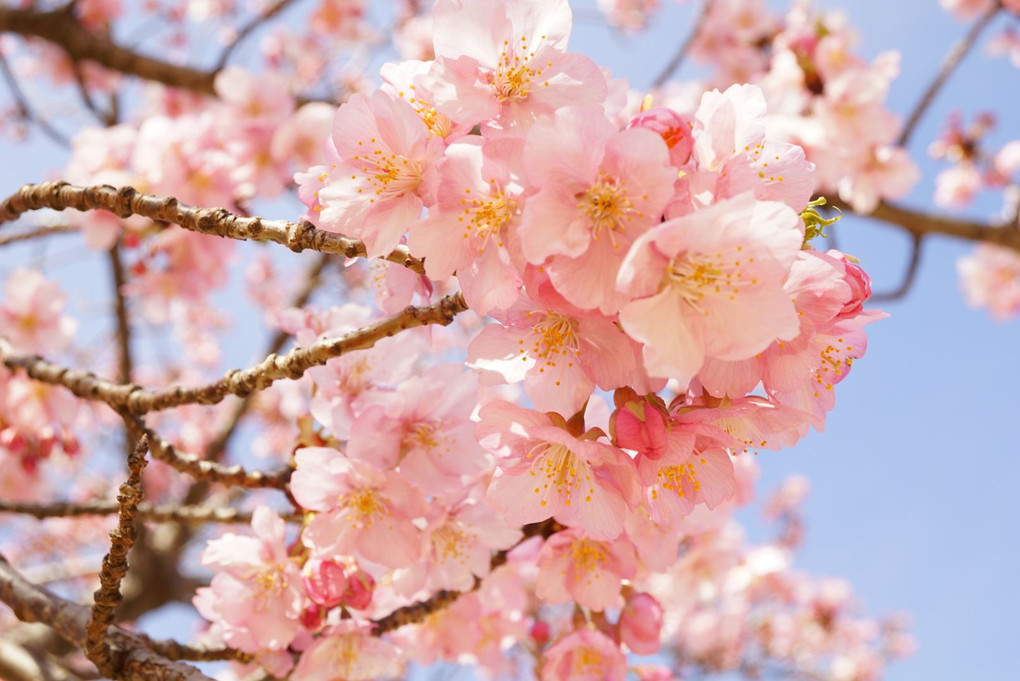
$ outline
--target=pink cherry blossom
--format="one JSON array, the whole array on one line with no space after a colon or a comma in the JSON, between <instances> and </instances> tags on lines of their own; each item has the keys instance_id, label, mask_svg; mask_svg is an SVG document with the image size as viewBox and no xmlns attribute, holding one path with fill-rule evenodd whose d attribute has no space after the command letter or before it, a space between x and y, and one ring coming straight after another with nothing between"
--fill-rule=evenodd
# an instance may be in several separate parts
<instances>
[{"instance_id":1,"label":"pink cherry blossom","mask_svg":"<svg viewBox=\"0 0 1020 681\"><path fill-rule=\"evenodd\" d=\"M291 483L292 492L297 502L307 509L320 512L302 534L303 541L319 556L325 558L340 557L354 554L388 567L405 567L418 559L421 553L421 533L412 521L428 512L422 493L396 473L379 471L365 464L347 459L338 451L322 447L299 449L295 455L296 467Z\"/></svg>"},{"instance_id":2,"label":"pink cherry blossom","mask_svg":"<svg viewBox=\"0 0 1020 681\"><path fill-rule=\"evenodd\" d=\"M301 574L297 565L287 554L284 523L273 511L261 506L255 510L252 522L255 538L230 534L209 542L202 556L202 563L217 570L210 586L201 588L196 593L194 604L199 613L220 627L224 642L233 647L249 653L285 649L303 627L300 619L304 605Z\"/></svg>"},{"instance_id":3,"label":"pink cherry blossom","mask_svg":"<svg viewBox=\"0 0 1020 681\"><path fill-rule=\"evenodd\" d=\"M621 451L593 439L577 438L545 414L524 409L503 401L493 401L481 408L476 434L482 446L498 458L499 468L489 486L488 503L510 525L540 521L552 517L566 525L582 528L594 539L612 539L620 534L625 509L634 505L637 491L633 462Z\"/></svg>"},{"instance_id":4,"label":"pink cherry blossom","mask_svg":"<svg viewBox=\"0 0 1020 681\"><path fill-rule=\"evenodd\" d=\"M455 121L471 124L482 122L489 128L505 130L523 127L542 115L572 104L602 104L607 92L605 78L594 62L583 56L565 52L571 21L571 13L567 0L554 0L537 4L528 0L499 1L495 0L438 0L433 12L433 36L437 62L426 82L437 108Z\"/></svg>"},{"instance_id":5,"label":"pink cherry blossom","mask_svg":"<svg viewBox=\"0 0 1020 681\"><path fill-rule=\"evenodd\" d=\"M626 604L620 614L618 625L621 639L628 647L633 652L644 655L655 654L659 649L663 614L661 605L651 594L640 592L632 595L627 598Z\"/></svg>"},{"instance_id":6,"label":"pink cherry blossom","mask_svg":"<svg viewBox=\"0 0 1020 681\"><path fill-rule=\"evenodd\" d=\"M602 633L594 630L582 629L571 633L561 639L543 653L539 677L543 681L624 681L627 671L627 662L618 645Z\"/></svg>"},{"instance_id":7,"label":"pink cherry blossom","mask_svg":"<svg viewBox=\"0 0 1020 681\"><path fill-rule=\"evenodd\" d=\"M556 533L545 542L538 558L538 575L536 585L536 594L540 599L553 604L570 602L598 611L622 606L622 599L620 595L621 581L635 576L638 566L636 553L632 545L623 536L613 541L599 541L586 536L583 531L573 529Z\"/></svg>"},{"instance_id":8,"label":"pink cherry blossom","mask_svg":"<svg viewBox=\"0 0 1020 681\"><path fill-rule=\"evenodd\" d=\"M633 241L657 222L671 194L676 171L669 166L668 150L661 136L641 128L618 131L599 107L566 107L556 112L555 117L536 122L528 131L524 151L524 164L529 183L542 189L526 203L519 230L521 249L528 262L543 266L556 290L573 305L586 309L598 309L605 314L615 314L626 300L615 288L615 274Z\"/></svg>"},{"instance_id":9,"label":"pink cherry blossom","mask_svg":"<svg viewBox=\"0 0 1020 681\"><path fill-rule=\"evenodd\" d=\"M1003 320L1013 317L1020 308L1020 257L1013 250L991 245L979 245L971 255L963 257L958 261L957 269L965 296L969 305L979 308L987 308L994 319Z\"/></svg>"},{"instance_id":10,"label":"pink cherry blossom","mask_svg":"<svg viewBox=\"0 0 1020 681\"><path fill-rule=\"evenodd\" d=\"M338 624L304 650L298 663L289 678L295 681L332 681L339 678L348 681L369 681L383 677L394 677L400 672L401 662L399 650L390 643L371 634L369 625L347 620Z\"/></svg>"},{"instance_id":11,"label":"pink cherry blossom","mask_svg":"<svg viewBox=\"0 0 1020 681\"><path fill-rule=\"evenodd\" d=\"M644 345L644 364L650 375L676 378L684 385L692 379L708 357L730 360L745 359L766 348L775 339L795 336L799 324L794 306L783 286L803 240L799 218L788 206L774 202L759 202L746 194L714 204L693 214L665 222L638 238L621 269L617 285L634 299L621 310L620 321L627 334Z\"/></svg>"},{"instance_id":12,"label":"pink cherry blossom","mask_svg":"<svg viewBox=\"0 0 1020 681\"><path fill-rule=\"evenodd\" d=\"M418 220L426 203L432 204L435 190L435 167L442 149L442 141L433 136L411 105L379 90L370 96L355 95L339 109L334 120L332 140L341 162L329 170L329 175L317 198L323 207L318 221L322 228L363 239L369 257L377 257L391 251L400 241L409 224Z\"/></svg>"},{"instance_id":13,"label":"pink cherry blossom","mask_svg":"<svg viewBox=\"0 0 1020 681\"><path fill-rule=\"evenodd\" d=\"M18 266L10 272L5 285L5 295L0 301L0 331L17 352L43 354L57 352L66 347L77 327L77 321L63 313L66 297L55 282L48 280L37 270Z\"/></svg>"}]
</instances>

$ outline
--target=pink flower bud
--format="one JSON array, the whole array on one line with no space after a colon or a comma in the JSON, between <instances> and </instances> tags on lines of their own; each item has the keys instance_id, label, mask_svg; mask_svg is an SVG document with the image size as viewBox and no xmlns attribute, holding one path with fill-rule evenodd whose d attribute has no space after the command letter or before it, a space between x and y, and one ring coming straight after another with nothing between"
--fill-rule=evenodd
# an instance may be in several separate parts
<instances>
[{"instance_id":1,"label":"pink flower bud","mask_svg":"<svg viewBox=\"0 0 1020 681\"><path fill-rule=\"evenodd\" d=\"M365 609L371 604L375 586L375 580L371 575L359 569L348 578L347 587L343 597L343 601L346 606L353 609L361 610Z\"/></svg>"},{"instance_id":2,"label":"pink flower bud","mask_svg":"<svg viewBox=\"0 0 1020 681\"><path fill-rule=\"evenodd\" d=\"M549 624L547 622L540 620L536 620L532 625L530 631L531 638L540 646L542 646L549 641L551 632Z\"/></svg>"},{"instance_id":3,"label":"pink flower bud","mask_svg":"<svg viewBox=\"0 0 1020 681\"><path fill-rule=\"evenodd\" d=\"M312 601L328 609L340 604L344 599L345 593L348 588L348 582L342 566L332 560L313 560L306 565L302 580L306 592Z\"/></svg>"},{"instance_id":4,"label":"pink flower bud","mask_svg":"<svg viewBox=\"0 0 1020 681\"><path fill-rule=\"evenodd\" d=\"M663 612L661 606L655 598L649 594L641 592L634 595L629 599L621 613L619 621L619 629L621 640L634 652L640 654L653 654L659 651Z\"/></svg>"},{"instance_id":5,"label":"pink flower bud","mask_svg":"<svg viewBox=\"0 0 1020 681\"><path fill-rule=\"evenodd\" d=\"M680 114L666 107L653 107L637 115L628 125L627 128L645 128L660 135L666 143L670 151L670 161L677 166L681 166L687 163L690 157L693 146L692 127L691 123Z\"/></svg>"},{"instance_id":6,"label":"pink flower bud","mask_svg":"<svg viewBox=\"0 0 1020 681\"><path fill-rule=\"evenodd\" d=\"M324 622L327 614L327 608L315 603L311 603L305 607L301 614L301 623L306 629L313 632L318 630Z\"/></svg>"},{"instance_id":7,"label":"pink flower bud","mask_svg":"<svg viewBox=\"0 0 1020 681\"><path fill-rule=\"evenodd\" d=\"M859 311L871 295L871 280L867 273L855 262L845 256L842 256L845 264L845 280L851 289L851 298L845 303L840 315L846 315L853 314Z\"/></svg>"},{"instance_id":8,"label":"pink flower bud","mask_svg":"<svg viewBox=\"0 0 1020 681\"><path fill-rule=\"evenodd\" d=\"M26 440L17 430L12 427L8 427L0 430L0 446L8 450L11 454L18 455L22 453L26 447Z\"/></svg>"},{"instance_id":9,"label":"pink flower bud","mask_svg":"<svg viewBox=\"0 0 1020 681\"><path fill-rule=\"evenodd\" d=\"M665 666L657 665L649 665L632 668L639 681L674 681L674 677L671 670Z\"/></svg>"}]
</instances>

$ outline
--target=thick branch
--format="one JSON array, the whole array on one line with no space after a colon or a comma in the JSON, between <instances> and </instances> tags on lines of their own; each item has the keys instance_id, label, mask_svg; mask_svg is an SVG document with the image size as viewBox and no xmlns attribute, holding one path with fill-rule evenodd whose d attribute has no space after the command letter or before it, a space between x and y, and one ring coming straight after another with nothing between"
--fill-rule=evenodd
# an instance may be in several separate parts
<instances>
[{"instance_id":1,"label":"thick branch","mask_svg":"<svg viewBox=\"0 0 1020 681\"><path fill-rule=\"evenodd\" d=\"M110 645L106 635L107 629L116 622L116 609L122 600L120 585L128 570L127 556L137 537L137 529L135 523L136 509L142 497L141 476L146 464L145 456L148 446L148 438L142 435L128 459L128 479L121 485L118 497L119 513L118 526L110 532L110 550L104 558L99 575L100 587L94 594L94 603L91 610L91 618L86 628L85 653L102 673L113 676L115 670Z\"/></svg>"},{"instance_id":2,"label":"thick branch","mask_svg":"<svg viewBox=\"0 0 1020 681\"><path fill-rule=\"evenodd\" d=\"M84 60L92 61L110 70L175 87L210 95L215 95L214 86L215 72L207 72L176 65L139 54L116 44L100 33L89 31L82 26L74 15L69 5L55 11L43 12L28 8L0 7L0 32L10 32L47 41L61 48L74 63Z\"/></svg>"},{"instance_id":3,"label":"thick branch","mask_svg":"<svg viewBox=\"0 0 1020 681\"><path fill-rule=\"evenodd\" d=\"M228 524L251 524L252 512L228 507L195 505L191 506L181 506L172 504L154 505L142 501L136 509L136 517L142 521L187 524L221 523ZM116 501L96 500L76 503L70 502L32 503L6 501L0 500L0 513L8 513L26 515L39 519L52 518L64 518L101 515L112 515L118 513L119 506ZM280 517L289 522L302 522L302 516L294 513L279 513Z\"/></svg>"},{"instance_id":4,"label":"thick branch","mask_svg":"<svg viewBox=\"0 0 1020 681\"><path fill-rule=\"evenodd\" d=\"M204 386L186 388L179 386L163 391L148 390L135 385L121 384L102 379L89 372L74 370L51 363L36 356L15 355L7 341L0 337L0 359L9 369L23 369L32 379L64 387L79 397L104 402L120 412L137 415L188 404L217 404L230 394L242 396L264 389L283 378L298 379L309 368L326 364L328 360L356 350L369 348L382 339L415 327L435 324L448 325L457 314L467 309L461 293L457 293L443 298L434 305L425 307L408 306L403 312L347 334L340 338L323 340L306 347L298 348L282 356L273 354L255 366L245 370L232 370L219 380Z\"/></svg>"},{"instance_id":5,"label":"thick branch","mask_svg":"<svg viewBox=\"0 0 1020 681\"><path fill-rule=\"evenodd\" d=\"M966 240L993 244L1020 251L1020 231L1006 226L998 226L986 223L926 213L883 201L869 214L857 213L860 217L885 222L899 227L913 234L920 235L939 234ZM848 205L837 198L826 197L829 204L844 211L853 211Z\"/></svg>"},{"instance_id":6,"label":"thick branch","mask_svg":"<svg viewBox=\"0 0 1020 681\"><path fill-rule=\"evenodd\" d=\"M24 622L39 622L51 627L69 642L79 647L84 647L86 639L86 627L90 617L90 609L66 600L27 581L0 554L0 600L10 606L17 617ZM156 653L147 646L147 637L114 628L109 633L111 645L117 651L117 664L113 678L134 681L213 681L190 665L174 661Z\"/></svg>"},{"instance_id":7,"label":"thick branch","mask_svg":"<svg viewBox=\"0 0 1020 681\"><path fill-rule=\"evenodd\" d=\"M16 219L25 212L47 208L57 210L71 208L81 211L106 210L122 218L138 215L175 224L191 231L240 240L269 241L285 245L295 252L310 250L350 257L364 257L366 253L363 242L315 228L311 223L238 216L222 208L204 209L180 203L174 198L142 194L130 187L115 188L108 185L81 187L62 182L47 182L34 185L26 184L0 204L0 224ZM420 274L424 273L423 264L404 247L398 247L385 258Z\"/></svg>"}]
</instances>

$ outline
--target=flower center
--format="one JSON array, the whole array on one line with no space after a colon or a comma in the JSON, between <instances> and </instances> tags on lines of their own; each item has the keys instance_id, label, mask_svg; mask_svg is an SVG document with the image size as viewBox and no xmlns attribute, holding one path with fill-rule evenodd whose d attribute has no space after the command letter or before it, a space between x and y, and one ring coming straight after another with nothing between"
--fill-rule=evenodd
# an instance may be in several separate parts
<instances>
[{"instance_id":1,"label":"flower center","mask_svg":"<svg viewBox=\"0 0 1020 681\"><path fill-rule=\"evenodd\" d=\"M392 198L416 192L421 182L423 169L421 161L378 148L369 152L354 155L352 159L357 165L374 190L375 195L381 198ZM369 145L375 145L377 141L374 137L369 140ZM359 141L358 146L364 146L363 142Z\"/></svg>"},{"instance_id":2,"label":"flower center","mask_svg":"<svg viewBox=\"0 0 1020 681\"><path fill-rule=\"evenodd\" d=\"M344 495L340 498L340 507L345 509L347 514L345 520L354 523L357 528L361 529L371 526L379 516L389 516L390 512L386 500L381 498L371 489L359 489Z\"/></svg>"},{"instance_id":3,"label":"flower center","mask_svg":"<svg viewBox=\"0 0 1020 681\"><path fill-rule=\"evenodd\" d=\"M530 67L530 61L535 55L535 51L529 51L526 38L521 36L519 43L515 46L510 46L508 41L504 41L504 48L495 72L490 76L492 86L497 98L501 102L523 100L529 96L531 83L542 74L543 70Z\"/></svg>"},{"instance_id":4,"label":"flower center","mask_svg":"<svg viewBox=\"0 0 1020 681\"><path fill-rule=\"evenodd\" d=\"M625 183L600 173L599 180L586 191L577 195L577 207L585 212L591 220L591 231L594 239L599 239L603 234L607 234L615 249L619 247L615 232L626 232L625 222L632 219L632 213L637 214L632 201L628 198Z\"/></svg>"},{"instance_id":5,"label":"flower center","mask_svg":"<svg viewBox=\"0 0 1020 681\"><path fill-rule=\"evenodd\" d=\"M497 247L504 247L501 235L503 228L513 219L517 211L517 204L514 196L500 192L485 199L470 199L464 198L460 201L465 207L463 211L464 215L458 218L458 222L466 222L464 235L465 239L470 238L472 232L479 238L478 253L483 253L485 244L490 238L495 238Z\"/></svg>"},{"instance_id":6,"label":"flower center","mask_svg":"<svg viewBox=\"0 0 1020 681\"><path fill-rule=\"evenodd\" d=\"M590 467L573 452L564 445L546 442L538 442L527 454L525 458L533 461L529 475L538 478L544 477L544 482L537 480L533 493L545 495L551 491L555 494L564 498L565 505L570 507L572 495L581 491L581 474L583 474L585 484L592 484L592 473ZM590 502L595 489L590 486L584 500ZM547 502L543 499L540 505L545 506Z\"/></svg>"}]
</instances>

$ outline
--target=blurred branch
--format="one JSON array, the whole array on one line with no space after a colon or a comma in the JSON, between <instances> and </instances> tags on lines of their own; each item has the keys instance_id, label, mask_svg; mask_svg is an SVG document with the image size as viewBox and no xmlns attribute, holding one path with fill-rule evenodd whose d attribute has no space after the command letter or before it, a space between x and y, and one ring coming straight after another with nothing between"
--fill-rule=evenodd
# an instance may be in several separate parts
<instances>
[{"instance_id":1,"label":"blurred branch","mask_svg":"<svg viewBox=\"0 0 1020 681\"><path fill-rule=\"evenodd\" d=\"M991 224L927 213L883 201L870 213L853 213L862 218L880 221L899 227L913 234L922 235L940 234L965 240L993 244L1020 251L1020 230ZM854 212L850 206L837 198L826 196L828 203L835 208L845 211Z\"/></svg>"},{"instance_id":2,"label":"blurred branch","mask_svg":"<svg viewBox=\"0 0 1020 681\"><path fill-rule=\"evenodd\" d=\"M241 43L252 33L265 23L270 20L294 2L294 0L278 0L275 4L270 7L262 14L255 17L239 30L233 41L225 47L217 62L214 70L217 72L221 71L226 65L231 55Z\"/></svg>"},{"instance_id":3,"label":"blurred branch","mask_svg":"<svg viewBox=\"0 0 1020 681\"><path fill-rule=\"evenodd\" d=\"M175 87L215 96L214 84L215 73L195 70L148 57L119 46L103 35L85 29L75 16L71 4L52 11L41 11L29 8L0 7L0 32L16 33L23 36L43 39L61 48L72 62L87 60L92 61L110 70Z\"/></svg>"},{"instance_id":4,"label":"blurred branch","mask_svg":"<svg viewBox=\"0 0 1020 681\"><path fill-rule=\"evenodd\" d=\"M8 681L81 681L80 677L61 665L57 664L46 654L0 638L0 677Z\"/></svg>"},{"instance_id":5,"label":"blurred branch","mask_svg":"<svg viewBox=\"0 0 1020 681\"><path fill-rule=\"evenodd\" d=\"M712 0L704 0L694 25L686 39L680 46L670 61L652 82L652 87L660 87L679 69L696 40L711 10Z\"/></svg>"},{"instance_id":6,"label":"blurred branch","mask_svg":"<svg viewBox=\"0 0 1020 681\"><path fill-rule=\"evenodd\" d=\"M7 341L0 336L0 361L10 369L22 369L33 379L50 384L63 386L78 397L104 402L118 411L134 415L163 410L188 404L217 404L230 394L242 396L267 388L279 379L298 379L311 367L324 365L329 360L353 351L373 347L379 340L418 326L450 324L456 315L468 308L460 292L446 296L432 306L408 306L402 312L334 339L325 339L282 355L271 354L258 364L245 370L231 370L220 379L207 385L188 388L176 386L163 390L149 390L136 385L116 383L98 377L94 374L57 365L36 356L16 355Z\"/></svg>"},{"instance_id":7,"label":"blurred branch","mask_svg":"<svg viewBox=\"0 0 1020 681\"><path fill-rule=\"evenodd\" d=\"M250 524L253 512L228 507L216 506L187 505L183 506L171 504L154 505L141 501L136 510L136 517L143 521L188 524L223 523ZM117 502L100 500L81 502L24 503L0 500L0 513L11 513L31 516L38 519L53 518L66 518L99 515L111 515L118 512L119 506ZM302 522L302 516L294 513L279 513L280 517L289 522Z\"/></svg>"},{"instance_id":8,"label":"blurred branch","mask_svg":"<svg viewBox=\"0 0 1020 681\"><path fill-rule=\"evenodd\" d=\"M906 147L912 135L924 114L930 106L939 91L965 56L976 43L980 34L989 24L1002 7L1000 0L995 0L987 12L976 21L965 36L954 44L944 59L938 72L911 113L903 130L896 143L899 146Z\"/></svg>"},{"instance_id":9,"label":"blurred branch","mask_svg":"<svg viewBox=\"0 0 1020 681\"><path fill-rule=\"evenodd\" d=\"M366 256L365 246L361 241L318 229L310 223L237 216L222 208L204 209L181 203L172 197L159 197L140 193L130 187L115 188L108 185L81 187L62 182L26 184L0 204L0 224L16 219L26 212L47 208L61 211L70 208L82 211L103 209L122 218L138 215L175 224L194 232L241 240L268 241L285 245L295 252L310 250L353 258ZM425 273L422 261L412 256L406 247L400 246L384 258L421 274Z\"/></svg>"},{"instance_id":10,"label":"blurred branch","mask_svg":"<svg viewBox=\"0 0 1020 681\"><path fill-rule=\"evenodd\" d=\"M25 118L34 122L40 130L58 144L65 147L70 147L70 139L55 128L42 116L34 111L19 84L17 78L13 72L4 54L0 51L0 70L17 104L19 110ZM0 17L2 17L3 8L0 8Z\"/></svg>"},{"instance_id":11,"label":"blurred branch","mask_svg":"<svg viewBox=\"0 0 1020 681\"><path fill-rule=\"evenodd\" d=\"M235 406L218 431L206 447L205 458L209 460L218 460L226 450L230 440L237 431L239 423L252 406L254 399L254 394L249 394L241 399ZM322 273L329 259L328 255L322 254L308 270L304 277L304 284L290 303L290 308L302 308L308 301L320 282ZM277 353L281 350L291 335L280 329L270 340L265 356Z\"/></svg>"},{"instance_id":12,"label":"blurred branch","mask_svg":"<svg viewBox=\"0 0 1020 681\"><path fill-rule=\"evenodd\" d=\"M923 240L923 234L911 233L912 242L910 259L902 280L899 286L892 291L873 294L869 300L874 303L887 302L899 300L907 294L914 283L921 259L921 255Z\"/></svg>"},{"instance_id":13,"label":"blurred branch","mask_svg":"<svg viewBox=\"0 0 1020 681\"><path fill-rule=\"evenodd\" d=\"M100 587L94 594L90 621L86 627L85 650L87 656L104 675L113 676L116 670L107 633L108 628L116 622L116 610L123 598L120 589L120 585L129 568L127 556L137 537L136 520L136 509L143 495L141 483L142 473L146 465L146 454L148 447L148 438L143 435L137 442L128 460L128 478L120 487L118 498L118 525L110 533L110 548L103 560L99 575Z\"/></svg>"},{"instance_id":14,"label":"blurred branch","mask_svg":"<svg viewBox=\"0 0 1020 681\"><path fill-rule=\"evenodd\" d=\"M122 383L127 383L131 381L133 363L131 355L131 328L123 288L126 283L126 276L121 257L119 240L110 249L108 253L113 278L114 298L114 308L117 328L116 337L116 344L118 352L118 380Z\"/></svg>"},{"instance_id":15,"label":"blurred branch","mask_svg":"<svg viewBox=\"0 0 1020 681\"><path fill-rule=\"evenodd\" d=\"M58 234L66 234L79 232L79 228L71 225L46 225L19 233L7 234L0 235L0 247L8 244L40 238Z\"/></svg>"},{"instance_id":16,"label":"blurred branch","mask_svg":"<svg viewBox=\"0 0 1020 681\"><path fill-rule=\"evenodd\" d=\"M10 564L4 556L0 554L0 600L10 606L17 618L24 622L38 622L51 627L67 641L81 648L85 647L87 626L90 619L90 609L62 598L25 580ZM112 678L136 681L214 681L190 665L171 660L155 652L148 645L147 637L113 627L108 632L115 654L112 658L113 671Z\"/></svg>"}]
</instances>

